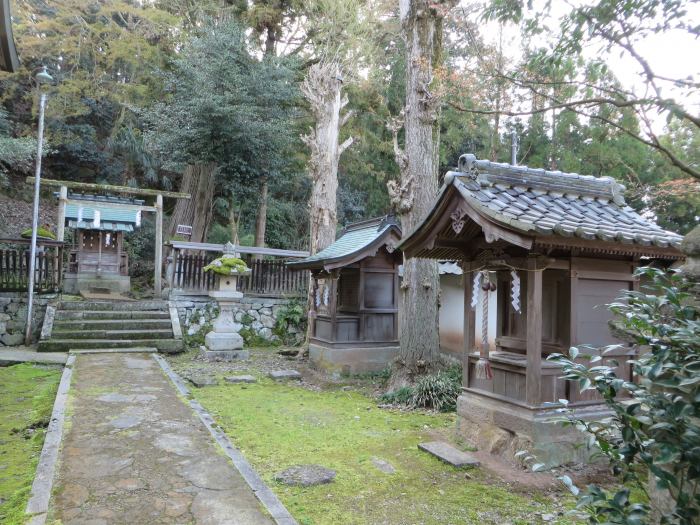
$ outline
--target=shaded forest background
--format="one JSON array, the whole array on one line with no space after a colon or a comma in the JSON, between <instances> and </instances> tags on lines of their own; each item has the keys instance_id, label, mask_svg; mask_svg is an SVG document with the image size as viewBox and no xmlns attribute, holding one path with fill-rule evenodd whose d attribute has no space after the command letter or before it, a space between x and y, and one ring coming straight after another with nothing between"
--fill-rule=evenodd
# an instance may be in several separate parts
<instances>
[{"instance_id":1,"label":"shaded forest background","mask_svg":"<svg viewBox=\"0 0 700 525\"><path fill-rule=\"evenodd\" d=\"M399 177L389 122L401 112L405 96L405 55L394 1L356 2L362 14L362 28L326 26L327 19L342 17L337 2L284 0L207 2L194 0L162 0L143 5L137 1L21 0L13 1L14 35L23 64L20 73L0 75L0 193L16 201L29 200L30 188L22 181L32 172L37 99L31 79L34 69L45 64L57 81L47 108L46 130L48 145L43 174L49 178L178 190L188 183L202 199L191 219L199 223L203 241L226 242L236 230L244 244L253 244L262 219L265 245L299 250L308 246L309 152L302 139L314 121L299 87L310 66L317 62L325 40L342 38L353 51L344 62L343 87L352 116L341 131L341 141L351 135L355 141L339 159L338 223L342 224L392 211L386 183ZM530 71L561 100L574 100L582 94L573 81L615 88L621 84L602 62L567 57L556 65L532 69L540 49L524 35L517 59L503 50L502 38L520 30L518 24L482 24L483 9L478 5L462 4L445 18L444 61L440 74L440 174L455 165L460 154L473 151L478 157L509 163L512 131L519 137L518 164L616 178L627 186L630 205L655 217L663 226L683 234L696 224L700 209L697 181L671 164L667 158L623 131L640 127L634 108L603 105L587 109L603 118L591 118L565 106L548 110L547 98L507 81L512 72ZM691 167L700 165L699 129L671 116L660 139ZM500 33L497 39L484 37L495 26ZM172 213L175 202L167 202L166 213Z\"/></svg>"}]
</instances>

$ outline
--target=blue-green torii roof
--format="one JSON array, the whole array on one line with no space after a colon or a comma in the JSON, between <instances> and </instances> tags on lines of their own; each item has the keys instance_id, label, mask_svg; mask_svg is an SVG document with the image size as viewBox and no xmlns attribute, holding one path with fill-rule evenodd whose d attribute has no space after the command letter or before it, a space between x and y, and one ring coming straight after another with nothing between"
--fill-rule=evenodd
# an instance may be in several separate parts
<instances>
[{"instance_id":1,"label":"blue-green torii roof","mask_svg":"<svg viewBox=\"0 0 700 525\"><path fill-rule=\"evenodd\" d=\"M295 269L323 269L327 270L351 264L361 259L372 255L382 246L389 243L395 246L401 238L401 231L393 216L385 216L351 224L344 228L337 240L332 244L319 252L307 258L287 263L291 267Z\"/></svg>"}]
</instances>

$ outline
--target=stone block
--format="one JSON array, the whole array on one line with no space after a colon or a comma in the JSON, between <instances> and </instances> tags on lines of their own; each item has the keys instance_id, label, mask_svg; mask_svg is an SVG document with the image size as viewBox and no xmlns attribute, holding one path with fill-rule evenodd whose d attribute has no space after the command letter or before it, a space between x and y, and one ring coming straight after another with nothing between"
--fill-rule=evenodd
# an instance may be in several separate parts
<instances>
[{"instance_id":1,"label":"stone block","mask_svg":"<svg viewBox=\"0 0 700 525\"><path fill-rule=\"evenodd\" d=\"M0 313L0 322L5 322L10 320L11 318L8 314L2 313Z\"/></svg>"},{"instance_id":2,"label":"stone block","mask_svg":"<svg viewBox=\"0 0 700 525\"><path fill-rule=\"evenodd\" d=\"M208 350L212 351L233 350L238 350L243 348L244 342L242 336L237 333L225 333L209 332L205 337L205 344Z\"/></svg>"},{"instance_id":3,"label":"stone block","mask_svg":"<svg viewBox=\"0 0 700 525\"><path fill-rule=\"evenodd\" d=\"M260 321L262 325L266 328L273 328L275 325L275 321L272 317L266 316L261 316L261 320Z\"/></svg>"},{"instance_id":4,"label":"stone block","mask_svg":"<svg viewBox=\"0 0 700 525\"><path fill-rule=\"evenodd\" d=\"M209 386L217 385L218 383L215 377L211 375L200 373L196 373L187 377L188 381L198 388Z\"/></svg>"},{"instance_id":5,"label":"stone block","mask_svg":"<svg viewBox=\"0 0 700 525\"><path fill-rule=\"evenodd\" d=\"M259 312L260 314L266 316L271 316L273 312L272 313L272 308L268 307L264 307L259 310Z\"/></svg>"},{"instance_id":6,"label":"stone block","mask_svg":"<svg viewBox=\"0 0 700 525\"><path fill-rule=\"evenodd\" d=\"M257 379L251 375L238 375L236 376L228 376L224 378L226 382L234 384L247 383L256 383Z\"/></svg>"},{"instance_id":7,"label":"stone block","mask_svg":"<svg viewBox=\"0 0 700 525\"><path fill-rule=\"evenodd\" d=\"M0 336L0 341L3 345L8 346L17 346L23 344L24 340L24 335L20 333L16 332L17 333L6 333Z\"/></svg>"},{"instance_id":8,"label":"stone block","mask_svg":"<svg viewBox=\"0 0 700 525\"><path fill-rule=\"evenodd\" d=\"M1 321L0 322L0 335L6 333L6 323Z\"/></svg>"},{"instance_id":9,"label":"stone block","mask_svg":"<svg viewBox=\"0 0 700 525\"><path fill-rule=\"evenodd\" d=\"M337 472L319 465L297 465L289 468L275 475L275 480L286 485L308 487L317 485L331 483L335 478Z\"/></svg>"},{"instance_id":10,"label":"stone block","mask_svg":"<svg viewBox=\"0 0 700 525\"><path fill-rule=\"evenodd\" d=\"M461 468L466 467L478 467L481 463L470 454L459 450L447 443L438 441L418 444L418 448L455 467Z\"/></svg>"},{"instance_id":11,"label":"stone block","mask_svg":"<svg viewBox=\"0 0 700 525\"><path fill-rule=\"evenodd\" d=\"M314 367L332 373L356 374L382 371L398 354L399 346L383 347L353 348L331 348L312 343L309 347L309 358Z\"/></svg>"},{"instance_id":12,"label":"stone block","mask_svg":"<svg viewBox=\"0 0 700 525\"><path fill-rule=\"evenodd\" d=\"M207 350L204 346L201 352L202 357L206 360L211 362L226 361L245 360L249 358L249 351L241 349L237 350L221 350L215 351Z\"/></svg>"},{"instance_id":13,"label":"stone block","mask_svg":"<svg viewBox=\"0 0 700 525\"><path fill-rule=\"evenodd\" d=\"M298 371L294 370L280 370L278 371L273 371L269 372L269 377L275 380L302 380L302 375Z\"/></svg>"}]
</instances>

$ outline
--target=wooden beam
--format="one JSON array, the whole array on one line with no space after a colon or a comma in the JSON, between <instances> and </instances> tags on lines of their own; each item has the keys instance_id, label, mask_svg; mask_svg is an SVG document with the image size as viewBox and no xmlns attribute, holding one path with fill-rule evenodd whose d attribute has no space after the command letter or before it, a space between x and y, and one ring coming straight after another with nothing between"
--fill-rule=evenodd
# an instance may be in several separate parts
<instances>
[{"instance_id":1,"label":"wooden beam","mask_svg":"<svg viewBox=\"0 0 700 525\"><path fill-rule=\"evenodd\" d=\"M67 186L61 186L59 194L59 198L57 218L57 241L64 241L65 233L65 216L67 201Z\"/></svg>"},{"instance_id":2,"label":"wooden beam","mask_svg":"<svg viewBox=\"0 0 700 525\"><path fill-rule=\"evenodd\" d=\"M539 406L541 399L542 330L542 271L537 270L537 261L535 257L528 261L527 286L527 310L526 315L527 339L526 354L527 358L526 371L526 400L529 406Z\"/></svg>"},{"instance_id":3,"label":"wooden beam","mask_svg":"<svg viewBox=\"0 0 700 525\"><path fill-rule=\"evenodd\" d=\"M155 239L155 265L154 286L156 298L160 300L162 289L162 260L163 238L163 195L157 195L155 206L156 210Z\"/></svg>"},{"instance_id":4,"label":"wooden beam","mask_svg":"<svg viewBox=\"0 0 700 525\"><path fill-rule=\"evenodd\" d=\"M236 246L236 252L243 254L256 254L282 257L293 258L305 258L311 254L307 251L287 250L262 247ZM223 248L223 244L207 243L200 243L184 241L178 241L172 240L167 243L175 249L182 250L194 250L201 251L222 252Z\"/></svg>"},{"instance_id":5,"label":"wooden beam","mask_svg":"<svg viewBox=\"0 0 700 525\"><path fill-rule=\"evenodd\" d=\"M72 181L65 181L41 178L41 185L52 187L60 187L64 186L71 189L87 190L102 193L118 193L130 195L155 196L160 195L164 197L173 198L190 199L191 195L187 193L163 191L152 189L134 188L126 186L121 186L101 184L87 183ZM34 184L34 177L27 177L25 182Z\"/></svg>"}]
</instances>

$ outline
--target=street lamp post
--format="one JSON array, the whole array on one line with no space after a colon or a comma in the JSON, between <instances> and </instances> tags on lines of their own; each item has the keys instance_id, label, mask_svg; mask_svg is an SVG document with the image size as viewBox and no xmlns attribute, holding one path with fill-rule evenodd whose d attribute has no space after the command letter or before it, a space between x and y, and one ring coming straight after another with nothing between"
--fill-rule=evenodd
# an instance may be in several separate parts
<instances>
[{"instance_id":1,"label":"street lamp post","mask_svg":"<svg viewBox=\"0 0 700 525\"><path fill-rule=\"evenodd\" d=\"M35 268L37 245L38 222L41 168L43 148L44 116L47 97L47 93L42 87L54 81L47 71L46 67L42 67L40 71L36 74L35 79L40 96L39 101L39 111L38 134L33 206L32 229L30 252L28 284L28 303L25 336L25 344L30 345L32 341L32 315L34 294L35 272Z\"/></svg>"}]
</instances>

